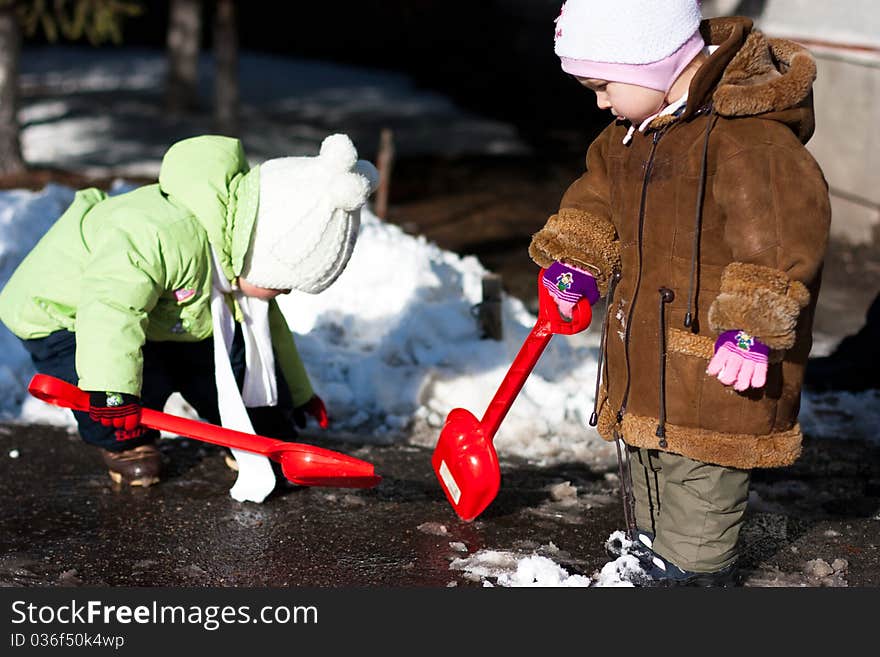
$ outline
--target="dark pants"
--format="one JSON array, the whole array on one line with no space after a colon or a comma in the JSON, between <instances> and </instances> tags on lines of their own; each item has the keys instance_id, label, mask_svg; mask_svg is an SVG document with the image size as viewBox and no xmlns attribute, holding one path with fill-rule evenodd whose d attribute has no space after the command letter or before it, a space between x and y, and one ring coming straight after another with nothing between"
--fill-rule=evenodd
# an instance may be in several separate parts
<instances>
[{"instance_id":1,"label":"dark pants","mask_svg":"<svg viewBox=\"0 0 880 657\"><path fill-rule=\"evenodd\" d=\"M161 411L172 392L179 392L196 411L201 418L213 424L220 424L220 418L214 373L213 337L199 342L146 342L143 348L143 378L141 401L145 407ZM40 339L22 341L30 356L37 372L53 376L76 385L78 380L75 368L76 336L74 332L62 330ZM279 403L277 407L250 408L248 412L256 434L292 441L296 436L292 415L292 405L289 390L280 371L276 366ZM153 442L160 436L158 431L150 430L140 437L123 441L116 440L115 429L91 420L86 412L74 411L80 434L84 442L116 452ZM244 346L239 327L237 327L231 357L233 369L240 387L243 381L245 366Z\"/></svg>"}]
</instances>

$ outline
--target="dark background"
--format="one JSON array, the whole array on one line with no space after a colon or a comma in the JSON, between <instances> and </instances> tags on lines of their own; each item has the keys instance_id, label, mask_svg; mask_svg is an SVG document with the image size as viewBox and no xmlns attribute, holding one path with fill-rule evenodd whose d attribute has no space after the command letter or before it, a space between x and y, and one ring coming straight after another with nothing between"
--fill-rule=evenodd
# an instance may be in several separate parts
<instances>
[{"instance_id":1,"label":"dark background","mask_svg":"<svg viewBox=\"0 0 880 657\"><path fill-rule=\"evenodd\" d=\"M546 152L583 155L585 147L609 119L596 109L592 97L561 69L553 50L554 22L563 0L370 0L359 2L237 2L240 49L293 57L325 60L364 67L393 70L409 75L417 85L444 93L463 107L481 115L513 123L539 157ZM164 48L170 3L163 0L145 3L144 14L124 21L124 46ZM211 51L214 2L205 1L202 48ZM26 39L26 43L46 43L42 37ZM110 50L119 46L108 44L100 47Z\"/></svg>"}]
</instances>

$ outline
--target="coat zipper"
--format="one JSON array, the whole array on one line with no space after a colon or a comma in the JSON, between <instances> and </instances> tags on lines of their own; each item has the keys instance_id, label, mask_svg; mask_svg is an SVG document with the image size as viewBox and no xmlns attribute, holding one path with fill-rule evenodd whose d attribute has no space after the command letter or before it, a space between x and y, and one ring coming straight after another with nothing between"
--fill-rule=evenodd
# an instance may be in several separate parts
<instances>
[{"instance_id":1,"label":"coat zipper","mask_svg":"<svg viewBox=\"0 0 880 657\"><path fill-rule=\"evenodd\" d=\"M642 264L643 234L648 184L652 172L657 145L661 136L661 131L654 132L650 154L646 164L640 201L637 250L638 256L638 266L636 283L629 309L624 330L624 349L626 364L626 384L620 406L616 418L618 423L622 421L626 410L631 382L631 371L630 360L628 352L632 318L638 295L642 276Z\"/></svg>"}]
</instances>

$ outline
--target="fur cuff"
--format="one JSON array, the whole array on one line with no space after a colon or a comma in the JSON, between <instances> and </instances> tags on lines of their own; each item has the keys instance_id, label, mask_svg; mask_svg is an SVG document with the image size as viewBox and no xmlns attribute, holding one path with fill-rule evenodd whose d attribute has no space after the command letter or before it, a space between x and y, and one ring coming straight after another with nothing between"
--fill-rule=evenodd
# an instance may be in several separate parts
<instances>
[{"instance_id":1,"label":"fur cuff","mask_svg":"<svg viewBox=\"0 0 880 657\"><path fill-rule=\"evenodd\" d=\"M732 263L726 267L722 275L720 293L710 307L708 315L711 328L719 333L728 330L742 330L749 333L772 349L778 350L791 348L795 340L795 328L800 311L809 303L810 295L807 289L801 282L791 279L782 271L763 266L741 263Z\"/></svg>"},{"instance_id":2,"label":"fur cuff","mask_svg":"<svg viewBox=\"0 0 880 657\"><path fill-rule=\"evenodd\" d=\"M594 273L601 295L606 295L612 271L620 266L619 246L613 225L607 220L577 209L563 208L549 219L544 227L533 236L529 249L529 256L540 266L546 268L555 261L571 264Z\"/></svg>"}]
</instances>

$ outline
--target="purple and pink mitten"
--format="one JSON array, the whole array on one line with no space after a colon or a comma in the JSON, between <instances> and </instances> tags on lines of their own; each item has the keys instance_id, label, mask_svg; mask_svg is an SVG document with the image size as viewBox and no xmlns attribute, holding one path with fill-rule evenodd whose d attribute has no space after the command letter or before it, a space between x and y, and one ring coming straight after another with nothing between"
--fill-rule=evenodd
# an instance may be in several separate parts
<instances>
[{"instance_id":1,"label":"purple and pink mitten","mask_svg":"<svg viewBox=\"0 0 880 657\"><path fill-rule=\"evenodd\" d=\"M587 272L576 267L555 262L545 270L541 281L558 306L561 316L567 320L571 319L572 310L576 303L584 296L592 307L599 298L599 291L595 278Z\"/></svg>"},{"instance_id":2,"label":"purple and pink mitten","mask_svg":"<svg viewBox=\"0 0 880 657\"><path fill-rule=\"evenodd\" d=\"M736 391L744 391L750 387L759 388L765 385L768 366L769 348L745 331L731 330L721 333L715 344L715 353L707 368L707 375L716 376L724 385L732 385Z\"/></svg>"}]
</instances>

